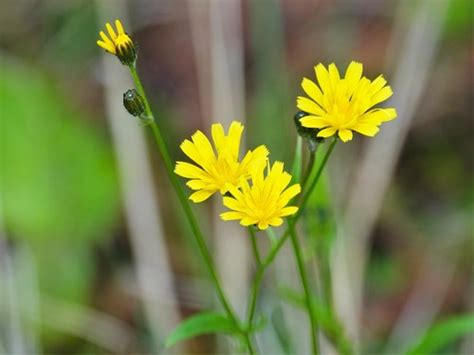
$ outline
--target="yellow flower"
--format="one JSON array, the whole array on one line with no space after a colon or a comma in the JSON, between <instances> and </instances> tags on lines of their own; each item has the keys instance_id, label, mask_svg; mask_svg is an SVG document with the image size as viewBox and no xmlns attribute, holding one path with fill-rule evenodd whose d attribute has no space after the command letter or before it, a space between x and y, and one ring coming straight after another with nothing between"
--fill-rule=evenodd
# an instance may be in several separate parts
<instances>
[{"instance_id":1,"label":"yellow flower","mask_svg":"<svg viewBox=\"0 0 474 355\"><path fill-rule=\"evenodd\" d=\"M231 124L227 135L225 135L223 126L219 123L213 124L211 130L215 151L208 139L199 129L192 137L192 141L186 139L180 146L183 152L196 163L196 165L186 162L178 161L175 168L175 174L192 180L187 182L187 186L196 191L189 198L196 203L204 201L217 191L224 195L230 187L239 187L243 180L250 178L251 174L255 169L260 170L264 168L268 154L266 147L262 145L258 147L253 151L248 151L240 163L239 160L239 151L241 136L244 128L241 123L234 121Z\"/></svg>"},{"instance_id":2,"label":"yellow flower","mask_svg":"<svg viewBox=\"0 0 474 355\"><path fill-rule=\"evenodd\" d=\"M247 226L256 224L261 231L271 226L280 226L283 222L282 217L293 215L298 211L298 207L294 206L286 206L294 196L300 193L301 189L300 184L295 184L286 189L291 179L291 175L283 171L283 162L275 162L265 178L263 170L255 170L252 174L252 185L251 187L246 179L242 183L241 190L231 186L229 189L233 197L224 197L223 202L225 206L232 210L221 214L221 218L226 221L231 220L240 220L240 225Z\"/></svg>"},{"instance_id":3,"label":"yellow flower","mask_svg":"<svg viewBox=\"0 0 474 355\"><path fill-rule=\"evenodd\" d=\"M100 37L103 39L97 41L97 45L104 49L111 54L116 55L123 64L128 65L134 64L136 57L136 51L135 46L132 40L129 35L125 32L121 22L117 19L115 23L117 34L114 30L110 23L107 23L106 26L109 36L109 37L102 31L100 31Z\"/></svg>"},{"instance_id":4,"label":"yellow flower","mask_svg":"<svg viewBox=\"0 0 474 355\"><path fill-rule=\"evenodd\" d=\"M372 81L362 76L363 67L361 63L352 61L346 70L345 77L341 78L335 64L330 64L327 70L323 64L318 64L315 69L318 85L305 77L301 84L303 89L309 98L301 96L297 98L297 108L310 114L300 120L304 127L319 129L317 136L325 138L332 136L337 133L340 139L344 142L351 140L353 136L353 131L372 137L379 131L379 127L382 123L393 119L398 115L394 108L370 108L388 99L393 93L391 87L386 85L386 80L381 75Z\"/></svg>"}]
</instances>

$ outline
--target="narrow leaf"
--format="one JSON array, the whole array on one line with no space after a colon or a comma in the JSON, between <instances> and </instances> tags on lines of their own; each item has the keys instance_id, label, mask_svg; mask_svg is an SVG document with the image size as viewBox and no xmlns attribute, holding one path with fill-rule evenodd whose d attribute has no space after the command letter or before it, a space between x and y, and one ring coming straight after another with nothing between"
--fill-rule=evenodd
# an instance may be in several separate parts
<instances>
[{"instance_id":1,"label":"narrow leaf","mask_svg":"<svg viewBox=\"0 0 474 355\"><path fill-rule=\"evenodd\" d=\"M442 349L444 347L455 341L464 335L474 333L474 314L462 315L450 318L435 325L425 333L423 337L412 345L406 353L408 355L424 355L431 354Z\"/></svg>"},{"instance_id":2,"label":"narrow leaf","mask_svg":"<svg viewBox=\"0 0 474 355\"><path fill-rule=\"evenodd\" d=\"M238 333L239 331L233 322L223 315L213 312L207 312L194 315L187 319L177 326L171 334L165 339L165 346L170 347L181 341L200 335L216 333Z\"/></svg>"}]
</instances>

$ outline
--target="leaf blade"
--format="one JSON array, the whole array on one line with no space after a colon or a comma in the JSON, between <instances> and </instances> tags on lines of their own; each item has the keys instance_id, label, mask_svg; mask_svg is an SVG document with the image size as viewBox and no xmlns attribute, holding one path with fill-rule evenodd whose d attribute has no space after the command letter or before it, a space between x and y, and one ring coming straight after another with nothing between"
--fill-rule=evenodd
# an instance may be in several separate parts
<instances>
[{"instance_id":1,"label":"leaf blade","mask_svg":"<svg viewBox=\"0 0 474 355\"><path fill-rule=\"evenodd\" d=\"M416 341L415 343L408 347L407 355L430 354L438 350L440 350L445 346L466 334L474 332L474 314L470 314L464 315L455 316L440 322L427 331L422 337L421 340Z\"/></svg>"},{"instance_id":2,"label":"leaf blade","mask_svg":"<svg viewBox=\"0 0 474 355\"><path fill-rule=\"evenodd\" d=\"M204 312L191 316L177 326L165 340L165 346L168 348L181 341L189 339L196 336L214 333L223 333L234 334L239 332L239 330L233 322L223 315L215 312Z\"/></svg>"}]
</instances>

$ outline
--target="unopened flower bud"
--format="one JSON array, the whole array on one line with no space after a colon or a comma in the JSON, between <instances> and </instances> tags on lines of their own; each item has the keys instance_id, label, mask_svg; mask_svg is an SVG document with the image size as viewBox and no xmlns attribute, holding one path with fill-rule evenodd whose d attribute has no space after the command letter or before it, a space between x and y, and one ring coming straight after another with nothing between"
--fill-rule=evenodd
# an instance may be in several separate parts
<instances>
[{"instance_id":1,"label":"unopened flower bud","mask_svg":"<svg viewBox=\"0 0 474 355\"><path fill-rule=\"evenodd\" d=\"M134 116L139 117L143 116L143 115L145 111L145 107L143 99L135 89L128 89L123 95L123 104L126 109L130 114Z\"/></svg>"},{"instance_id":2,"label":"unopened flower bud","mask_svg":"<svg viewBox=\"0 0 474 355\"><path fill-rule=\"evenodd\" d=\"M120 60L122 64L130 66L135 64L137 56L137 53L135 45L131 38L124 30L122 23L118 19L115 21L116 29L114 29L108 22L106 25L108 36L102 30L100 33L101 40L97 40L97 44L108 52L116 56Z\"/></svg>"}]
</instances>

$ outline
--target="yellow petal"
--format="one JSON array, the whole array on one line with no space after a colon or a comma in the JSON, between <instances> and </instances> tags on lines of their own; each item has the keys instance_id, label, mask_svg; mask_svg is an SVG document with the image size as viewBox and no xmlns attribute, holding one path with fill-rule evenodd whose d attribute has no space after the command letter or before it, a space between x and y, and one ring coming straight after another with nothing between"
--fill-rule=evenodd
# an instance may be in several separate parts
<instances>
[{"instance_id":1,"label":"yellow petal","mask_svg":"<svg viewBox=\"0 0 474 355\"><path fill-rule=\"evenodd\" d=\"M232 210L243 212L245 212L246 208L243 204L234 198L232 197L224 196L223 201L223 205L228 208Z\"/></svg>"},{"instance_id":2,"label":"yellow petal","mask_svg":"<svg viewBox=\"0 0 474 355\"><path fill-rule=\"evenodd\" d=\"M269 222L269 224L276 227L280 226L283 222L283 219L278 217L276 217L272 218Z\"/></svg>"},{"instance_id":3,"label":"yellow petal","mask_svg":"<svg viewBox=\"0 0 474 355\"><path fill-rule=\"evenodd\" d=\"M228 148L230 152L233 159L238 159L239 152L240 146L241 136L244 129L243 125L239 122L235 121L233 121L230 126L228 133L228 140L227 144L230 146Z\"/></svg>"},{"instance_id":4,"label":"yellow petal","mask_svg":"<svg viewBox=\"0 0 474 355\"><path fill-rule=\"evenodd\" d=\"M97 45L105 50L110 53L115 54L115 47L112 45L108 43L99 40L95 43L97 43Z\"/></svg>"},{"instance_id":5,"label":"yellow petal","mask_svg":"<svg viewBox=\"0 0 474 355\"><path fill-rule=\"evenodd\" d=\"M245 155L241 162L240 167L241 173L246 175L251 174L255 171L259 172L263 170L269 153L268 149L263 145L262 145L253 150L254 151L249 150Z\"/></svg>"},{"instance_id":6,"label":"yellow petal","mask_svg":"<svg viewBox=\"0 0 474 355\"><path fill-rule=\"evenodd\" d=\"M187 156L198 164L202 163L202 159L194 143L186 139L181 143L180 147L181 149Z\"/></svg>"},{"instance_id":7,"label":"yellow petal","mask_svg":"<svg viewBox=\"0 0 474 355\"><path fill-rule=\"evenodd\" d=\"M203 189L207 187L207 186L208 185L201 180L197 179L195 180L189 180L186 184L187 186L193 190L198 190Z\"/></svg>"},{"instance_id":8,"label":"yellow petal","mask_svg":"<svg viewBox=\"0 0 474 355\"><path fill-rule=\"evenodd\" d=\"M202 132L198 130L192 135L192 139L201 159L200 163L201 165L214 163L216 159L213 149L207 137Z\"/></svg>"},{"instance_id":9,"label":"yellow petal","mask_svg":"<svg viewBox=\"0 0 474 355\"><path fill-rule=\"evenodd\" d=\"M373 106L388 99L388 98L392 96L393 92L390 86L387 86L380 90L373 96L372 97L370 101L370 105Z\"/></svg>"},{"instance_id":10,"label":"yellow petal","mask_svg":"<svg viewBox=\"0 0 474 355\"><path fill-rule=\"evenodd\" d=\"M225 221L236 220L243 219L245 216L246 215L240 212L230 211L229 212L225 212L220 214L221 219Z\"/></svg>"},{"instance_id":11,"label":"yellow petal","mask_svg":"<svg viewBox=\"0 0 474 355\"><path fill-rule=\"evenodd\" d=\"M101 32L100 30L99 34L102 39L104 42L113 44L113 43L102 30Z\"/></svg>"},{"instance_id":12,"label":"yellow petal","mask_svg":"<svg viewBox=\"0 0 474 355\"><path fill-rule=\"evenodd\" d=\"M395 108L385 108L380 110L383 115L382 120L382 122L385 122L390 121L396 118L397 116L397 112Z\"/></svg>"},{"instance_id":13,"label":"yellow petal","mask_svg":"<svg viewBox=\"0 0 474 355\"><path fill-rule=\"evenodd\" d=\"M225 137L224 129L221 123L216 123L211 125L211 133L214 144L216 148L217 153L219 154L223 145Z\"/></svg>"},{"instance_id":14,"label":"yellow petal","mask_svg":"<svg viewBox=\"0 0 474 355\"><path fill-rule=\"evenodd\" d=\"M267 221L262 221L258 222L258 228L261 230L265 230L267 229L269 225Z\"/></svg>"},{"instance_id":15,"label":"yellow petal","mask_svg":"<svg viewBox=\"0 0 474 355\"><path fill-rule=\"evenodd\" d=\"M117 38L117 36L112 26L108 23L106 23L106 28L109 34L109 35L114 42Z\"/></svg>"},{"instance_id":16,"label":"yellow petal","mask_svg":"<svg viewBox=\"0 0 474 355\"><path fill-rule=\"evenodd\" d=\"M291 186L283 192L280 196L278 200L278 205L281 206L285 206L290 200L301 192L301 188L300 184L296 184Z\"/></svg>"},{"instance_id":17,"label":"yellow petal","mask_svg":"<svg viewBox=\"0 0 474 355\"><path fill-rule=\"evenodd\" d=\"M363 70L363 66L362 64L355 61L352 61L349 65L346 70L345 77L345 79L347 87L347 95L350 96L354 92L359 81L362 75Z\"/></svg>"},{"instance_id":18,"label":"yellow petal","mask_svg":"<svg viewBox=\"0 0 474 355\"><path fill-rule=\"evenodd\" d=\"M384 79L383 75L379 75L377 78L372 81L368 87L367 91L367 95L372 96L382 89L385 85L386 84L386 80Z\"/></svg>"},{"instance_id":19,"label":"yellow petal","mask_svg":"<svg viewBox=\"0 0 474 355\"><path fill-rule=\"evenodd\" d=\"M189 198L191 200L195 203L199 203L204 201L210 197L215 191L201 190L199 190L191 195Z\"/></svg>"},{"instance_id":20,"label":"yellow petal","mask_svg":"<svg viewBox=\"0 0 474 355\"><path fill-rule=\"evenodd\" d=\"M337 129L333 127L329 127L324 129L319 132L318 132L317 136L320 137L326 138L331 136L335 134L333 133L336 133Z\"/></svg>"},{"instance_id":21,"label":"yellow petal","mask_svg":"<svg viewBox=\"0 0 474 355\"><path fill-rule=\"evenodd\" d=\"M116 28L119 35L121 34L125 34L124 29L120 20L116 19L115 22Z\"/></svg>"},{"instance_id":22,"label":"yellow petal","mask_svg":"<svg viewBox=\"0 0 474 355\"><path fill-rule=\"evenodd\" d=\"M174 172L178 175L186 178L197 179L201 179L206 177L206 172L200 168L192 164L185 162L178 161L176 164Z\"/></svg>"},{"instance_id":23,"label":"yellow petal","mask_svg":"<svg viewBox=\"0 0 474 355\"><path fill-rule=\"evenodd\" d=\"M329 77L333 93L340 80L340 76L337 68L335 64L333 63L332 62L329 66Z\"/></svg>"},{"instance_id":24,"label":"yellow petal","mask_svg":"<svg viewBox=\"0 0 474 355\"><path fill-rule=\"evenodd\" d=\"M295 214L298 210L299 208L295 206L289 206L280 210L279 214L277 214L281 217L283 217Z\"/></svg>"},{"instance_id":25,"label":"yellow petal","mask_svg":"<svg viewBox=\"0 0 474 355\"><path fill-rule=\"evenodd\" d=\"M319 116L324 115L327 113L317 104L313 101L308 98L300 96L297 99L297 107L301 110L308 113L314 114Z\"/></svg>"},{"instance_id":26,"label":"yellow petal","mask_svg":"<svg viewBox=\"0 0 474 355\"><path fill-rule=\"evenodd\" d=\"M327 120L320 117L314 116L306 116L302 118L301 117L300 121L303 127L312 128L323 128L329 125L328 121Z\"/></svg>"},{"instance_id":27,"label":"yellow petal","mask_svg":"<svg viewBox=\"0 0 474 355\"><path fill-rule=\"evenodd\" d=\"M359 123L354 126L350 128L355 131L364 135L372 137L376 135L380 129L376 126L364 123Z\"/></svg>"},{"instance_id":28,"label":"yellow petal","mask_svg":"<svg viewBox=\"0 0 474 355\"><path fill-rule=\"evenodd\" d=\"M321 91L317 85L312 81L306 78L303 78L301 85L306 94L313 100L321 106L323 105L323 95Z\"/></svg>"},{"instance_id":29,"label":"yellow petal","mask_svg":"<svg viewBox=\"0 0 474 355\"><path fill-rule=\"evenodd\" d=\"M318 64L315 68L315 71L319 86L324 94L330 94L331 92L331 88L329 78L329 73L326 68L322 64Z\"/></svg>"},{"instance_id":30,"label":"yellow petal","mask_svg":"<svg viewBox=\"0 0 474 355\"><path fill-rule=\"evenodd\" d=\"M346 142L352 140L353 136L352 132L350 130L346 129L340 129L338 132L339 138L344 142Z\"/></svg>"},{"instance_id":31,"label":"yellow petal","mask_svg":"<svg viewBox=\"0 0 474 355\"><path fill-rule=\"evenodd\" d=\"M259 221L255 218L251 218L248 217L244 218L240 221L240 223L241 225L246 226L252 225L257 223Z\"/></svg>"}]
</instances>

